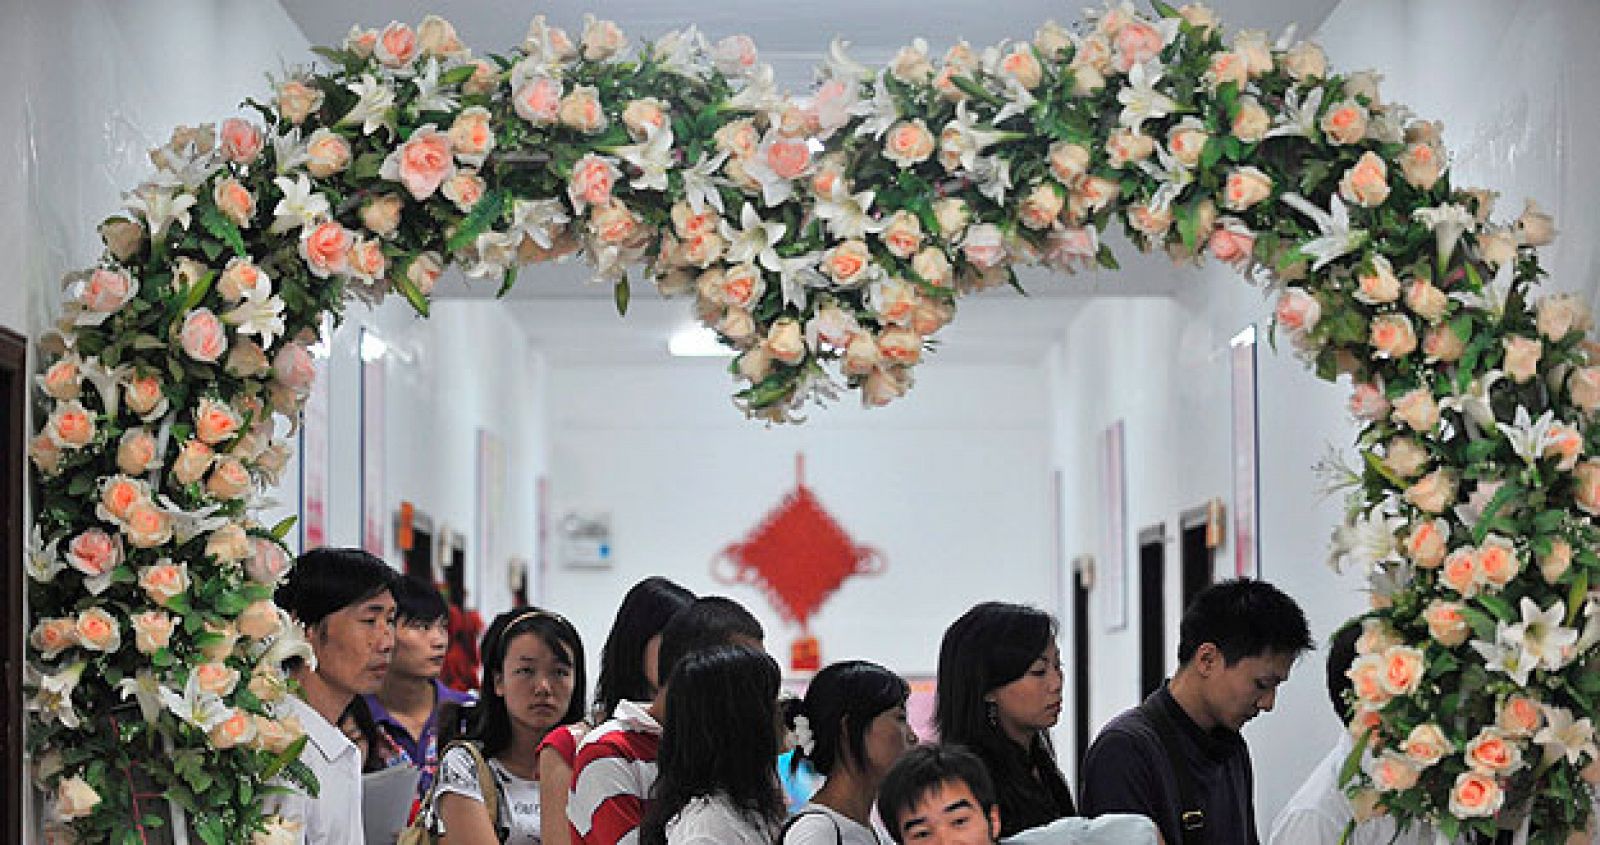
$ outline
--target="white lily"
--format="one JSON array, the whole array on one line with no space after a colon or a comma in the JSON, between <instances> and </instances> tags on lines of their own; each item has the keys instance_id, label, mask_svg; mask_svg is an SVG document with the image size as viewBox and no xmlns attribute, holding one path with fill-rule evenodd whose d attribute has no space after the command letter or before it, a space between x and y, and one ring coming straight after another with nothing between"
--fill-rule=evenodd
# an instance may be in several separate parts
<instances>
[{"instance_id":1,"label":"white lily","mask_svg":"<svg viewBox=\"0 0 1600 845\"><path fill-rule=\"evenodd\" d=\"M1471 230L1475 222L1474 216L1459 204L1447 203L1436 207L1413 210L1412 218L1431 228L1436 238L1436 253L1439 268L1447 267L1450 259L1463 233Z\"/></svg>"},{"instance_id":2,"label":"white lily","mask_svg":"<svg viewBox=\"0 0 1600 845\"><path fill-rule=\"evenodd\" d=\"M826 62L826 74L829 78L836 79L850 83L855 83L872 78L875 71L849 57L847 51L852 43L835 37L831 40Z\"/></svg>"},{"instance_id":3,"label":"white lily","mask_svg":"<svg viewBox=\"0 0 1600 845\"><path fill-rule=\"evenodd\" d=\"M880 74L874 84L874 95L872 99L858 101L852 113L865 118L857 127L854 133L857 137L870 136L877 140L900 119L899 105L890 93L884 80L884 75ZM916 42L922 44L925 51L925 42L918 38Z\"/></svg>"},{"instance_id":4,"label":"white lily","mask_svg":"<svg viewBox=\"0 0 1600 845\"><path fill-rule=\"evenodd\" d=\"M315 653L304 633L302 626L280 607L278 633L259 642L253 650L258 654L255 658L258 667L266 667L273 671L281 671L284 664L293 659L301 659L308 668L315 669L317 665Z\"/></svg>"},{"instance_id":5,"label":"white lily","mask_svg":"<svg viewBox=\"0 0 1600 845\"><path fill-rule=\"evenodd\" d=\"M1368 240L1368 234L1365 230L1351 229L1347 207L1336 192L1331 196L1329 209L1326 213L1294 192L1282 194L1281 201L1313 220L1319 228L1321 236L1298 246L1300 251L1315 259L1312 270L1319 270L1327 264L1360 248Z\"/></svg>"},{"instance_id":6,"label":"white lily","mask_svg":"<svg viewBox=\"0 0 1600 845\"><path fill-rule=\"evenodd\" d=\"M1596 748L1593 723L1588 717L1574 720L1572 711L1567 708L1541 705L1546 725L1534 735L1534 742L1544 747L1543 760L1548 764L1564 757L1570 765L1577 765L1584 756L1592 758L1600 756L1600 751Z\"/></svg>"},{"instance_id":7,"label":"white lily","mask_svg":"<svg viewBox=\"0 0 1600 845\"><path fill-rule=\"evenodd\" d=\"M164 494L159 494L157 498L161 511L173 518L174 541L180 545L187 542L197 536L217 530L228 524L229 520L226 516L215 516L216 512L221 508L221 503L214 503L193 511L186 511Z\"/></svg>"},{"instance_id":8,"label":"white lily","mask_svg":"<svg viewBox=\"0 0 1600 845\"><path fill-rule=\"evenodd\" d=\"M553 249L554 237L565 229L571 218L566 212L563 204L557 199L519 200L513 202L510 234L527 236L543 249Z\"/></svg>"},{"instance_id":9,"label":"white lily","mask_svg":"<svg viewBox=\"0 0 1600 845\"><path fill-rule=\"evenodd\" d=\"M1549 608L1541 610L1531 598L1523 597L1519 604L1523 633L1521 643L1526 659L1533 661L1537 666L1553 671L1563 668L1573 657L1572 649L1579 637L1578 630L1563 625L1566 614L1565 601L1557 600Z\"/></svg>"},{"instance_id":10,"label":"white lily","mask_svg":"<svg viewBox=\"0 0 1600 845\"><path fill-rule=\"evenodd\" d=\"M1480 479L1476 483L1473 491L1464 502L1455 506L1452 511L1464 526L1470 529L1475 528L1487 508L1504 484L1503 480ZM1509 541L1497 534L1490 533L1486 538L1485 545L1508 545ZM1496 513L1503 515L1508 515L1514 512L1517 506L1514 502L1504 502Z\"/></svg>"},{"instance_id":11,"label":"white lily","mask_svg":"<svg viewBox=\"0 0 1600 845\"><path fill-rule=\"evenodd\" d=\"M136 698L142 716L146 722L153 725L157 722L162 707L161 686L155 675L147 669L140 669L134 678L125 678L117 685L121 699L125 701L131 696Z\"/></svg>"},{"instance_id":12,"label":"white lily","mask_svg":"<svg viewBox=\"0 0 1600 845\"><path fill-rule=\"evenodd\" d=\"M1447 397L1439 402L1440 410L1453 410L1471 420L1483 429L1491 429L1496 423L1491 403L1492 388L1505 377L1503 371L1496 369L1485 373L1480 377L1472 380L1465 392Z\"/></svg>"},{"instance_id":13,"label":"white lily","mask_svg":"<svg viewBox=\"0 0 1600 845\"><path fill-rule=\"evenodd\" d=\"M109 418L115 419L120 407L120 385L134 374L134 367L125 363L112 368L106 368L98 357L92 356L80 362L80 371L84 378L94 386L101 400L102 408Z\"/></svg>"},{"instance_id":14,"label":"white lily","mask_svg":"<svg viewBox=\"0 0 1600 845\"><path fill-rule=\"evenodd\" d=\"M1498 428L1511 444L1516 454L1531 466L1542 456L1545 448L1553 442L1551 431L1556 422L1553 410L1547 410L1535 421L1530 419L1530 415L1526 407L1520 405L1516 408L1513 424L1497 423Z\"/></svg>"},{"instance_id":15,"label":"white lily","mask_svg":"<svg viewBox=\"0 0 1600 845\"><path fill-rule=\"evenodd\" d=\"M1515 261L1507 261L1499 268L1491 279L1483 283L1481 292L1457 291L1451 293L1450 297L1470 307L1486 312L1498 320L1503 317L1514 282Z\"/></svg>"},{"instance_id":16,"label":"white lily","mask_svg":"<svg viewBox=\"0 0 1600 845\"><path fill-rule=\"evenodd\" d=\"M436 111L441 112L455 112L459 104L456 98L440 90L440 66L437 59L430 57L425 65L423 73L412 81L418 92L412 106L416 112Z\"/></svg>"},{"instance_id":17,"label":"white lily","mask_svg":"<svg viewBox=\"0 0 1600 845\"><path fill-rule=\"evenodd\" d=\"M756 153L743 162L745 175L759 183L763 204L769 208L775 207L789 200L794 194L794 181L776 173L768 164L768 152L773 144L781 140L776 127L768 130L757 149Z\"/></svg>"},{"instance_id":18,"label":"white lily","mask_svg":"<svg viewBox=\"0 0 1600 845\"><path fill-rule=\"evenodd\" d=\"M47 721L53 718L69 729L76 729L82 724L72 702L72 695L88 664L84 661L78 661L53 674L43 674L32 662L25 664L24 679L25 686L36 690L34 697L27 702L26 707L29 711L39 713Z\"/></svg>"},{"instance_id":19,"label":"white lily","mask_svg":"<svg viewBox=\"0 0 1600 845\"><path fill-rule=\"evenodd\" d=\"M660 38L651 48L653 56L664 70L681 76L692 77L700 76L709 65L707 58L709 47L704 36L698 30L696 26L692 25L685 30L670 32Z\"/></svg>"},{"instance_id":20,"label":"white lily","mask_svg":"<svg viewBox=\"0 0 1600 845\"><path fill-rule=\"evenodd\" d=\"M1389 512L1381 505L1351 519L1345 524L1335 529L1329 563L1336 572L1341 570L1342 564L1349 563L1370 571L1382 564L1401 561L1400 551L1396 536L1397 532L1407 524L1405 519Z\"/></svg>"},{"instance_id":21,"label":"white lily","mask_svg":"<svg viewBox=\"0 0 1600 845\"><path fill-rule=\"evenodd\" d=\"M1406 125L1412 122L1415 114L1407 105L1396 103L1389 103L1372 109L1368 126L1366 136L1383 144L1398 144L1404 141Z\"/></svg>"},{"instance_id":22,"label":"white lily","mask_svg":"<svg viewBox=\"0 0 1600 845\"><path fill-rule=\"evenodd\" d=\"M197 198L190 193L160 186L153 183L146 183L134 191L124 195L129 210L140 213L145 217L152 241L159 241L171 224L176 223L187 231L191 221L190 209L196 204Z\"/></svg>"},{"instance_id":23,"label":"white lily","mask_svg":"<svg viewBox=\"0 0 1600 845\"><path fill-rule=\"evenodd\" d=\"M530 27L523 43L523 50L529 60L540 66L552 69L558 69L564 65L565 61L562 55L552 42L544 15L537 15L530 23Z\"/></svg>"},{"instance_id":24,"label":"white lily","mask_svg":"<svg viewBox=\"0 0 1600 845\"><path fill-rule=\"evenodd\" d=\"M259 336L262 349L270 351L276 339L285 333L285 322L283 316L285 305L281 298L273 294L269 280L264 274L258 276L256 284L243 292L243 299L238 305L223 315L224 322L236 326L239 334Z\"/></svg>"},{"instance_id":25,"label":"white lily","mask_svg":"<svg viewBox=\"0 0 1600 845\"><path fill-rule=\"evenodd\" d=\"M1118 93L1117 98L1123 107L1118 119L1121 125L1138 133L1145 121L1166 117L1178 108L1178 104L1168 96L1155 89L1155 85L1163 75L1164 70L1158 63L1135 64L1128 73L1128 83Z\"/></svg>"},{"instance_id":26,"label":"white lily","mask_svg":"<svg viewBox=\"0 0 1600 845\"><path fill-rule=\"evenodd\" d=\"M970 171L972 178L977 184L980 193L992 200L998 205L1004 205L1006 192L1013 187L1010 174L1010 161L999 156L983 156L975 159Z\"/></svg>"},{"instance_id":27,"label":"white lily","mask_svg":"<svg viewBox=\"0 0 1600 845\"><path fill-rule=\"evenodd\" d=\"M1493 643L1481 640L1471 640L1470 647L1485 659L1485 670L1502 673L1511 678L1521 687L1527 687L1529 674L1535 667L1536 661L1530 660L1522 648L1522 626L1502 622L1497 625L1496 638Z\"/></svg>"},{"instance_id":28,"label":"white lily","mask_svg":"<svg viewBox=\"0 0 1600 845\"><path fill-rule=\"evenodd\" d=\"M308 176L304 172L293 180L282 176L275 178L274 183L284 195L274 208L275 218L270 230L274 233L283 233L296 229L315 225L330 214L330 203L324 195L314 192Z\"/></svg>"},{"instance_id":29,"label":"white lily","mask_svg":"<svg viewBox=\"0 0 1600 845\"><path fill-rule=\"evenodd\" d=\"M1372 595L1392 600L1411 585L1415 577L1415 566L1409 560L1396 563L1377 566L1369 575L1367 591Z\"/></svg>"},{"instance_id":30,"label":"white lily","mask_svg":"<svg viewBox=\"0 0 1600 845\"><path fill-rule=\"evenodd\" d=\"M1323 88L1319 87L1311 90L1307 95L1304 103L1300 102L1299 90L1291 88L1285 93L1283 108L1274 118L1274 126L1265 133L1266 138L1286 136L1312 138L1317 134L1318 116L1325 93Z\"/></svg>"},{"instance_id":31,"label":"white lily","mask_svg":"<svg viewBox=\"0 0 1600 845\"><path fill-rule=\"evenodd\" d=\"M784 303L802 311L807 304L809 290L824 288L830 284L830 280L815 268L824 253L814 251L793 257L779 257L779 265L775 270L779 276Z\"/></svg>"},{"instance_id":32,"label":"white lily","mask_svg":"<svg viewBox=\"0 0 1600 845\"><path fill-rule=\"evenodd\" d=\"M881 232L886 225L882 222L874 219L868 214L875 198L875 191L864 191L853 194L848 193L841 182L836 184L833 193L826 198L818 197L813 211L818 218L825 221L830 233L840 239L855 239L864 238L866 234Z\"/></svg>"},{"instance_id":33,"label":"white lily","mask_svg":"<svg viewBox=\"0 0 1600 845\"><path fill-rule=\"evenodd\" d=\"M1184 192L1194 181L1194 174L1178 159L1169 153L1166 145L1156 144L1155 151L1160 165L1153 163L1147 159L1139 163L1139 167L1147 174L1157 179L1160 183L1151 200L1151 209L1158 213L1167 210Z\"/></svg>"},{"instance_id":34,"label":"white lily","mask_svg":"<svg viewBox=\"0 0 1600 845\"><path fill-rule=\"evenodd\" d=\"M169 147L161 147L151 151L151 158L158 170L152 183L163 187L193 192L208 181L210 176L222 168L222 161L215 152L204 154L198 153L191 143L182 153L176 152Z\"/></svg>"},{"instance_id":35,"label":"white lily","mask_svg":"<svg viewBox=\"0 0 1600 845\"><path fill-rule=\"evenodd\" d=\"M747 84L727 101L727 107L733 111L754 112L767 112L781 110L786 102L782 94L778 91L774 82L774 71L770 64L762 63L751 74Z\"/></svg>"},{"instance_id":36,"label":"white lily","mask_svg":"<svg viewBox=\"0 0 1600 845\"><path fill-rule=\"evenodd\" d=\"M363 74L359 82L351 83L345 86L359 98L355 106L339 121L340 125L361 124L363 135L369 135L389 125L396 98L395 90L385 81L381 81L370 74Z\"/></svg>"},{"instance_id":37,"label":"white lily","mask_svg":"<svg viewBox=\"0 0 1600 845\"><path fill-rule=\"evenodd\" d=\"M975 169L977 157L990 147L1002 141L1017 137L1018 133L982 127L966 107L966 101L961 101L957 106L955 119L944 127L947 133L952 127L957 130L951 141L960 149L959 161L962 167L969 171ZM945 141L941 137L941 145Z\"/></svg>"},{"instance_id":38,"label":"white lily","mask_svg":"<svg viewBox=\"0 0 1600 845\"><path fill-rule=\"evenodd\" d=\"M273 146L276 172L280 176L289 174L309 161L309 144L302 139L300 130L296 127L281 135L274 135L271 142Z\"/></svg>"},{"instance_id":39,"label":"white lily","mask_svg":"<svg viewBox=\"0 0 1600 845\"><path fill-rule=\"evenodd\" d=\"M43 529L38 523L32 527L26 562L27 573L32 580L41 583L49 583L58 574L67 567L58 550L61 538L57 537L46 543L43 538Z\"/></svg>"},{"instance_id":40,"label":"white lily","mask_svg":"<svg viewBox=\"0 0 1600 845\"><path fill-rule=\"evenodd\" d=\"M619 157L639 170L640 174L631 180L630 184L634 189L664 192L668 189L668 175L673 163L673 134L669 125L650 129L643 143L618 147L614 151Z\"/></svg>"},{"instance_id":41,"label":"white lily","mask_svg":"<svg viewBox=\"0 0 1600 845\"><path fill-rule=\"evenodd\" d=\"M762 266L770 270L775 270L781 265L774 246L781 241L787 230L786 224L764 221L756 210L753 203L746 202L741 211L741 229L734 229L725 218L719 221L720 234L728 243L725 259L729 264L747 263L758 258Z\"/></svg>"},{"instance_id":42,"label":"white lily","mask_svg":"<svg viewBox=\"0 0 1600 845\"><path fill-rule=\"evenodd\" d=\"M167 709L189 724L207 733L230 717L231 710L218 695L201 690L199 684L199 672L191 670L184 691L181 695L163 684L159 691L160 699Z\"/></svg>"},{"instance_id":43,"label":"white lily","mask_svg":"<svg viewBox=\"0 0 1600 845\"><path fill-rule=\"evenodd\" d=\"M715 208L719 215L726 214L720 187L727 181L716 174L728 157L728 153L723 151L708 159L703 151L696 164L681 171L684 189L685 199L696 214L704 213L705 207Z\"/></svg>"}]
</instances>

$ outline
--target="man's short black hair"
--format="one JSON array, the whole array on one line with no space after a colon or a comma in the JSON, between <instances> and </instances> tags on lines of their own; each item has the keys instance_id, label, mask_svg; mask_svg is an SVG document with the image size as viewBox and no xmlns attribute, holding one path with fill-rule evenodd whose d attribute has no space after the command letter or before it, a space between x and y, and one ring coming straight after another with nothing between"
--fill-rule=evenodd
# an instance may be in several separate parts
<instances>
[{"instance_id":1,"label":"man's short black hair","mask_svg":"<svg viewBox=\"0 0 1600 845\"><path fill-rule=\"evenodd\" d=\"M1357 643L1363 632L1363 624L1359 618L1349 621L1330 638L1326 667L1326 681L1331 703L1341 722L1347 722L1351 719L1349 694L1354 686L1347 673L1357 656Z\"/></svg>"},{"instance_id":2,"label":"man's short black hair","mask_svg":"<svg viewBox=\"0 0 1600 845\"><path fill-rule=\"evenodd\" d=\"M679 662L688 654L717 645L733 644L735 637L745 637L760 643L764 638L764 630L759 622L749 611L732 599L718 596L709 596L697 599L674 615L663 630L658 657L658 677L664 686Z\"/></svg>"},{"instance_id":3,"label":"man's short black hair","mask_svg":"<svg viewBox=\"0 0 1600 845\"><path fill-rule=\"evenodd\" d=\"M437 588L426 580L416 575L406 575L395 580L391 588L396 601L396 623L427 627L448 621L449 605Z\"/></svg>"},{"instance_id":4,"label":"man's short black hair","mask_svg":"<svg viewBox=\"0 0 1600 845\"><path fill-rule=\"evenodd\" d=\"M963 746L951 744L917 745L907 751L888 772L879 789L877 800L878 811L894 842L903 843L902 819L922 800L942 785L959 782L965 784L979 803L979 807L986 820L996 801L995 790L990 776L982 760Z\"/></svg>"},{"instance_id":5,"label":"man's short black hair","mask_svg":"<svg viewBox=\"0 0 1600 845\"><path fill-rule=\"evenodd\" d=\"M352 548L318 548L302 554L275 593L275 602L306 628L314 627L331 614L366 601L384 592L392 592L397 573L382 560L364 550Z\"/></svg>"},{"instance_id":6,"label":"man's short black hair","mask_svg":"<svg viewBox=\"0 0 1600 845\"><path fill-rule=\"evenodd\" d=\"M1216 583L1202 591L1185 610L1181 621L1178 660L1180 665L1187 664L1203 643L1212 643L1220 650L1227 665L1231 666L1243 659L1271 654L1296 655L1315 647L1305 615L1293 599L1269 583L1251 579L1238 579Z\"/></svg>"}]
</instances>

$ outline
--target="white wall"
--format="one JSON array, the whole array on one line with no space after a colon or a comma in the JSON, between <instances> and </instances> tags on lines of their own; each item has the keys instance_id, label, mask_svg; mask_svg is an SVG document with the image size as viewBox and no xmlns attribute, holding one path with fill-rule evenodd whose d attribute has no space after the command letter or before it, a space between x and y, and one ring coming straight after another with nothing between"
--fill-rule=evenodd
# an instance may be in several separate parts
<instances>
[{"instance_id":1,"label":"white wall","mask_svg":"<svg viewBox=\"0 0 1600 845\"><path fill-rule=\"evenodd\" d=\"M1600 182L1584 153L1600 128L1600 113L1584 90L1600 67L1590 41L1600 29L1600 8L1590 3L1417 2L1396 4L1372 0L1348 0L1337 8L1317 35L1337 69L1377 68L1386 75L1384 99L1410 104L1423 119L1443 119L1457 186L1483 185L1502 191L1500 217L1515 217L1527 195L1555 214L1563 236L1545 254L1550 289L1594 295L1597 260L1594 239L1600 220L1592 201ZM1096 727L1136 700L1139 680L1134 537L1138 528L1164 520L1172 537L1178 513L1219 495L1232 502L1227 340L1251 321L1265 327L1272 304L1226 269L1213 265L1202 271L1182 271L1194 278L1173 301L1101 300L1074 318L1054 359L1057 457L1071 490L1064 517L1067 553L1100 552L1099 451L1103 428L1118 418L1126 418L1130 624L1124 632L1106 633L1097 600L1091 602L1092 654L1091 724ZM1318 382L1288 351L1276 356L1263 344L1259 364L1261 574L1301 600L1319 640L1365 605L1358 576L1335 576L1324 564L1330 531L1340 519L1340 502L1320 497L1311 468L1330 443L1350 457L1354 430L1343 407L1349 386ZM1329 710L1321 674L1321 653L1304 659L1278 698L1277 712L1261 717L1247 729L1256 763L1258 816L1263 829L1340 730ZM1178 574L1176 541L1167 546L1168 662L1175 662ZM1220 572L1232 563L1231 539L1218 555Z\"/></svg>"},{"instance_id":2,"label":"white wall","mask_svg":"<svg viewBox=\"0 0 1600 845\"><path fill-rule=\"evenodd\" d=\"M973 603L990 598L1054 607L1048 425L1042 368L1031 366L965 367L939 361L923 369L910 399L869 413L845 401L798 427L766 428L746 420L728 404L731 380L713 361L697 360L622 367L551 366L549 398L553 520L572 508L610 511L616 564L605 572L565 569L558 558L545 573L545 604L571 616L593 651L602 643L621 596L632 583L650 574L666 574L698 593L724 594L739 600L763 620L769 650L786 664L796 627L783 623L757 587L720 584L709 575L713 556L743 537L795 486L794 455L806 454L806 482L855 542L880 549L889 564L884 575L850 578L811 623L826 662L855 657L870 658L908 674L932 674L943 629Z\"/></svg>"}]
</instances>

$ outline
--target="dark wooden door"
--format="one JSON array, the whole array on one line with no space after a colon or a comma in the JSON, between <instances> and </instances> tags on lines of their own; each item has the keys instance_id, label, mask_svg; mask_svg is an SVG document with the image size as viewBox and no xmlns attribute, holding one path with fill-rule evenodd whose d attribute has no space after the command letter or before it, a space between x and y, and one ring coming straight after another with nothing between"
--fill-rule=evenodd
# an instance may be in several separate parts
<instances>
[{"instance_id":1,"label":"dark wooden door","mask_svg":"<svg viewBox=\"0 0 1600 845\"><path fill-rule=\"evenodd\" d=\"M26 479L26 460L27 346L24 337L0 327L0 568L3 572L3 585L0 589L0 619L4 619L3 651L0 655L0 675L4 698L0 702L0 756L5 786L0 803L0 841L23 842L23 716L21 681L23 664L24 618L23 546L26 535L23 504Z\"/></svg>"}]
</instances>

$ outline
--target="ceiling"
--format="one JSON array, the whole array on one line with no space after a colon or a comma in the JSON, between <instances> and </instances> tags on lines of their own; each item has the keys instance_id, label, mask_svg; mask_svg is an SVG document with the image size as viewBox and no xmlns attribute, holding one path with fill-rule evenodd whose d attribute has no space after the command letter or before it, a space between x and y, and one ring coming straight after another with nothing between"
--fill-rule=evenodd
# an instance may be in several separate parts
<instances>
[{"instance_id":1,"label":"ceiling","mask_svg":"<svg viewBox=\"0 0 1600 845\"><path fill-rule=\"evenodd\" d=\"M903 45L921 36L938 52L961 37L979 48L1008 39L1027 39L1046 19L1068 24L1082 16L1077 5L1043 0L815 0L804 2L765 0L549 0L536 6L485 0L279 0L312 45L340 44L353 24L378 28L395 19L415 24L430 13L449 19L464 42L480 53L505 52L520 43L535 13L580 35L585 11L616 21L631 37L649 39L693 23L712 39L739 33L750 35L775 71L781 88L804 91L835 35L851 41L850 56L868 65L883 65ZM1020 274L1028 296L1004 289L962 301L960 318L940 333L942 361L1035 362L1056 342L1077 306L1092 296L1165 296L1196 275L1156 257L1138 255L1124 239L1107 236L1124 269L1066 277L1036 270ZM615 315L610 287L589 283L586 267L578 263L526 268L504 304L517 317L530 341L558 361L636 361L663 355L667 334L693 321L689 300L664 301L636 277L633 303L626 321ZM1229 29L1258 28L1275 35L1296 21L1301 33L1315 32L1340 0L1209 0ZM483 299L495 296L498 281L472 281L453 272L442 281L437 296L452 299Z\"/></svg>"}]
</instances>

